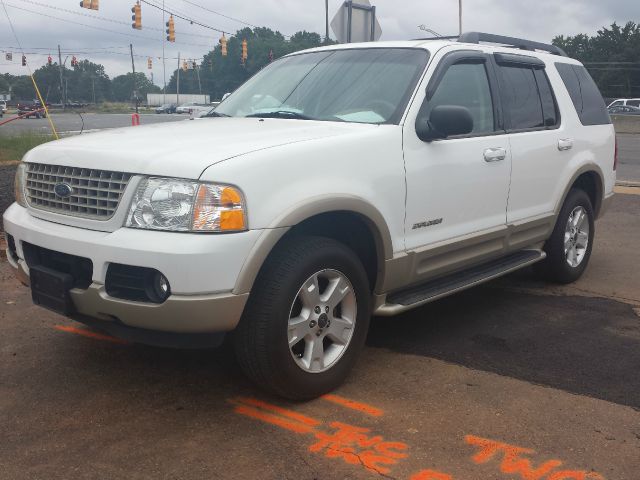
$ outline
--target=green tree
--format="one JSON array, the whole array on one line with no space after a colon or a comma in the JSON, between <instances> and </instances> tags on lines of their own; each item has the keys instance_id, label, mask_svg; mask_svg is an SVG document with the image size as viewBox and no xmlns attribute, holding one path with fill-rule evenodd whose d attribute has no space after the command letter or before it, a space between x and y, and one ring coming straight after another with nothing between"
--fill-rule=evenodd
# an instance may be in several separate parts
<instances>
[{"instance_id":1,"label":"green tree","mask_svg":"<svg viewBox=\"0 0 640 480\"><path fill-rule=\"evenodd\" d=\"M134 87L133 81L134 77L132 73L126 73L128 74L118 76L113 79L111 83L111 87L114 100L126 102L132 100ZM160 93L161 89L155 85L147 78L145 74L141 72L137 72L135 76L135 86L138 93L138 97L144 102L146 98L147 93Z\"/></svg>"},{"instance_id":2,"label":"green tree","mask_svg":"<svg viewBox=\"0 0 640 480\"><path fill-rule=\"evenodd\" d=\"M206 54L196 73L194 70L180 71L180 92L186 94L199 93L198 73L203 94L209 94L212 100L219 100L225 93L233 91L249 78L267 65L270 61L270 52L275 59L296 51L321 46L324 42L319 34L305 31L297 32L288 41L280 32L264 27L252 28L245 28L238 31L232 36L228 38L228 55L224 58L221 53L221 48L218 44L213 50ZM167 93L175 93L177 85L177 69L173 74L167 86ZM248 46L248 60L243 64L241 60L242 42L246 38Z\"/></svg>"}]
</instances>

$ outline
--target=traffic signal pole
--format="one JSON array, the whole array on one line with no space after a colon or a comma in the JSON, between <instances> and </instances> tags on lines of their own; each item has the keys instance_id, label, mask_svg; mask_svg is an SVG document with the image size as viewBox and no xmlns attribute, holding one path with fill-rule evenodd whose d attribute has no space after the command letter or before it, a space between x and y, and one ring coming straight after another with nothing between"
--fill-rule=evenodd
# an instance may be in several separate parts
<instances>
[{"instance_id":1,"label":"traffic signal pole","mask_svg":"<svg viewBox=\"0 0 640 480\"><path fill-rule=\"evenodd\" d=\"M60 45L58 45L59 65L60 86L63 105L63 110L66 110L67 99L66 98L66 91L64 87L63 74L63 68L61 56L61 50Z\"/></svg>"},{"instance_id":2,"label":"traffic signal pole","mask_svg":"<svg viewBox=\"0 0 640 480\"><path fill-rule=\"evenodd\" d=\"M180 51L178 54L178 60L177 79L177 86L176 90L177 94L176 99L176 105L179 106L180 104L179 98L180 80L180 72L181 68L180 57Z\"/></svg>"},{"instance_id":3,"label":"traffic signal pole","mask_svg":"<svg viewBox=\"0 0 640 480\"><path fill-rule=\"evenodd\" d=\"M138 101L137 97L136 80L136 76L134 59L133 54L132 44L130 44L130 49L132 66L133 78L133 96L135 104L135 109L137 115L138 113Z\"/></svg>"}]
</instances>

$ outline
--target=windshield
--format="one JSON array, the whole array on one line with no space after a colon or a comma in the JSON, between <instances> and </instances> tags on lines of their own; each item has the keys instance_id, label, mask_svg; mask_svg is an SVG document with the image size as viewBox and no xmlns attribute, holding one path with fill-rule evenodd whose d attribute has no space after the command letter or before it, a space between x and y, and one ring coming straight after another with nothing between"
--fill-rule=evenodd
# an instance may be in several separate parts
<instances>
[{"instance_id":1,"label":"windshield","mask_svg":"<svg viewBox=\"0 0 640 480\"><path fill-rule=\"evenodd\" d=\"M377 124L398 123L428 60L428 52L421 49L382 48L314 52L286 57L268 66L249 80L215 109L216 116L247 117L270 117L312 120L340 121Z\"/></svg>"}]
</instances>

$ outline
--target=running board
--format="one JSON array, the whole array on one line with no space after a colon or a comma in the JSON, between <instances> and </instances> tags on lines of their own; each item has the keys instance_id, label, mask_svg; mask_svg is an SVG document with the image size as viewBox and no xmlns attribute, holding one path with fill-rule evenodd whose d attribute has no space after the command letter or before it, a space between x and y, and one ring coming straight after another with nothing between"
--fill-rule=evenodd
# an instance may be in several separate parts
<instances>
[{"instance_id":1,"label":"running board","mask_svg":"<svg viewBox=\"0 0 640 480\"><path fill-rule=\"evenodd\" d=\"M540 250L527 249L516 252L502 258L476 266L472 268L429 281L429 282L388 295L386 302L377 309L373 314L383 316L392 316L489 281L538 262L546 258L546 254Z\"/></svg>"}]
</instances>

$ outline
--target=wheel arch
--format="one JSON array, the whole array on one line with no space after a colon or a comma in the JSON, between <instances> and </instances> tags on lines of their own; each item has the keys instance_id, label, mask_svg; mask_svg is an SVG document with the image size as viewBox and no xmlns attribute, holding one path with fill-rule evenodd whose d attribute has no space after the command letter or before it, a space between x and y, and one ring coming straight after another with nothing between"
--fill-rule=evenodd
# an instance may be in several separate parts
<instances>
[{"instance_id":1,"label":"wheel arch","mask_svg":"<svg viewBox=\"0 0 640 480\"><path fill-rule=\"evenodd\" d=\"M573 175L555 209L556 218L564 204L569 193L574 188L580 188L589 196L594 210L595 218L600 216L604 195L604 176L600 167L596 164L587 164L578 169Z\"/></svg>"},{"instance_id":2,"label":"wheel arch","mask_svg":"<svg viewBox=\"0 0 640 480\"><path fill-rule=\"evenodd\" d=\"M296 234L309 234L325 236L335 239L350 246L361 259L370 278L372 290L378 285L384 276L385 261L393 258L393 248L390 231L384 218L378 209L362 198L350 195L340 196L331 195L313 198L284 212L265 229L248 256L241 270L233 292L236 294L249 293L265 261L284 238ZM363 249L357 249L351 244L349 235L357 231L351 241L362 240L366 232L366 244ZM375 265L368 264L367 256L371 247ZM333 226L323 234L323 227Z\"/></svg>"}]
</instances>

